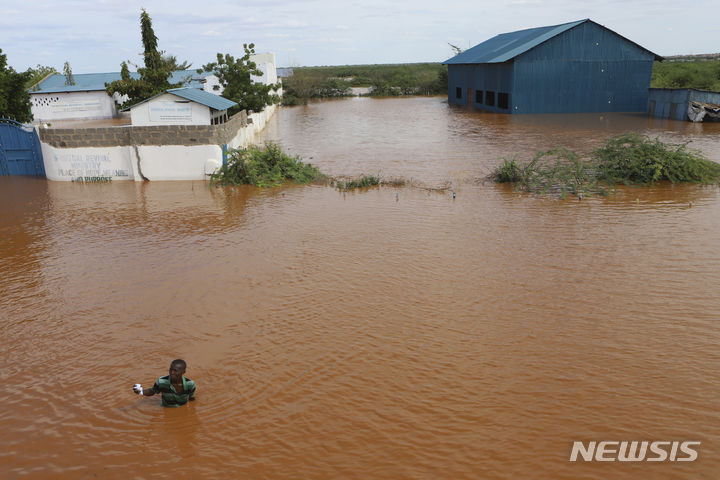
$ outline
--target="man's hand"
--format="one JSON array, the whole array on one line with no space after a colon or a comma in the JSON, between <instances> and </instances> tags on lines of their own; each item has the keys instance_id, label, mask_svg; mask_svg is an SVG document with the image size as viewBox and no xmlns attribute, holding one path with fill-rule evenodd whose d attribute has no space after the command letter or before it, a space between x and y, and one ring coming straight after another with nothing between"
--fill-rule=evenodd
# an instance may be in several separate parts
<instances>
[{"instance_id":1,"label":"man's hand","mask_svg":"<svg viewBox=\"0 0 720 480\"><path fill-rule=\"evenodd\" d=\"M136 394L143 395L143 390L141 384L136 384L133 386L133 390Z\"/></svg>"}]
</instances>

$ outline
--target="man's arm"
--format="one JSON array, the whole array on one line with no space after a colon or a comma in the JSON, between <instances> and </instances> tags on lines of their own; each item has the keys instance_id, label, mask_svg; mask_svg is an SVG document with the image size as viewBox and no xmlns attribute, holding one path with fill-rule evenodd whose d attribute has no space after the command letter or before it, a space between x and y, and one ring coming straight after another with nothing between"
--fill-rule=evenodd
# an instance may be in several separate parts
<instances>
[{"instance_id":1,"label":"man's arm","mask_svg":"<svg viewBox=\"0 0 720 480\"><path fill-rule=\"evenodd\" d=\"M153 387L149 388L139 388L136 386L133 387L133 391L137 394L141 394L141 391L143 396L151 396L155 395L155 384Z\"/></svg>"}]
</instances>

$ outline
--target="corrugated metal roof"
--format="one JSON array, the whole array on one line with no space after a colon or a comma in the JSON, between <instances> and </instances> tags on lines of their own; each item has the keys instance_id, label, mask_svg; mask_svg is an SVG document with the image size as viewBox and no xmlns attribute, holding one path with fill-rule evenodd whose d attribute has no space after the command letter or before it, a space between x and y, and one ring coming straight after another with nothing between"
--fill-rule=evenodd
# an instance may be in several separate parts
<instances>
[{"instance_id":1,"label":"corrugated metal roof","mask_svg":"<svg viewBox=\"0 0 720 480\"><path fill-rule=\"evenodd\" d=\"M236 102L214 94L195 88L179 88L175 89L170 89L166 92L207 106L216 110L225 110L234 106L238 105Z\"/></svg>"},{"instance_id":2,"label":"corrugated metal roof","mask_svg":"<svg viewBox=\"0 0 720 480\"><path fill-rule=\"evenodd\" d=\"M443 64L501 63L510 60L552 38L581 24L592 21L587 19L577 21L559 25L533 28L498 35L467 50L447 60ZM659 60L663 58L649 51ZM642 50L647 50L638 45Z\"/></svg>"},{"instance_id":3,"label":"corrugated metal roof","mask_svg":"<svg viewBox=\"0 0 720 480\"><path fill-rule=\"evenodd\" d=\"M224 110L237 105L237 103L220 96L199 89L188 87L185 88L171 89L122 109L121 111L124 112L128 111L137 106L148 102L166 93L172 94L187 100L193 101L217 110Z\"/></svg>"},{"instance_id":4,"label":"corrugated metal roof","mask_svg":"<svg viewBox=\"0 0 720 480\"><path fill-rule=\"evenodd\" d=\"M62 74L55 74L48 77L38 84L36 89L29 91L32 94L55 93L81 91L92 91L105 90L105 84L121 79L120 71L111 73L73 74L75 85L65 85L66 77ZM195 88L202 88L202 78L212 74L205 72L198 74L196 70L192 70L173 71L169 81L171 83L176 83L189 82L189 86ZM139 78L138 72L130 72L132 78Z\"/></svg>"}]
</instances>

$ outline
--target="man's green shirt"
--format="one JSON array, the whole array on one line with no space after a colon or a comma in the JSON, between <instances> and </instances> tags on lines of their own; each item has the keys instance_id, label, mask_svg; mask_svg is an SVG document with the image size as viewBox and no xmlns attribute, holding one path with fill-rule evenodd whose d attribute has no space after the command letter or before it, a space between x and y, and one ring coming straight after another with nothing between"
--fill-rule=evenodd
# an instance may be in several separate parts
<instances>
[{"instance_id":1,"label":"man's green shirt","mask_svg":"<svg viewBox=\"0 0 720 480\"><path fill-rule=\"evenodd\" d=\"M183 376L182 379L183 387L182 392L177 392L173 386L168 375L158 379L152 387L152 390L155 394L162 393L162 405L166 407L178 407L186 404L190 398L194 399L196 386L193 381Z\"/></svg>"}]
</instances>

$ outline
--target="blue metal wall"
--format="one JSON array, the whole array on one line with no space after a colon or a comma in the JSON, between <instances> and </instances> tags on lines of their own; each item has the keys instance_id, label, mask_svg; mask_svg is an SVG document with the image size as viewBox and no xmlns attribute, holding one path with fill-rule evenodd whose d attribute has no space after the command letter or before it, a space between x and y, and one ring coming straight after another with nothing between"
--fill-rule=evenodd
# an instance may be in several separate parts
<instances>
[{"instance_id":1,"label":"blue metal wall","mask_svg":"<svg viewBox=\"0 0 720 480\"><path fill-rule=\"evenodd\" d=\"M36 131L31 127L26 127L12 120L0 119L0 175L29 175L46 176L39 139Z\"/></svg>"},{"instance_id":2,"label":"blue metal wall","mask_svg":"<svg viewBox=\"0 0 720 480\"><path fill-rule=\"evenodd\" d=\"M468 88L492 89L496 92L507 92L509 96L509 109L505 110L495 107L482 107L494 111L514 113L645 112L648 102L648 90L654 59L654 55L628 40L592 22L585 22L518 56L512 61L501 64L448 65L449 99L451 103L468 104L466 94ZM461 87L465 95L460 99L455 99L455 89Z\"/></svg>"},{"instance_id":3,"label":"blue metal wall","mask_svg":"<svg viewBox=\"0 0 720 480\"><path fill-rule=\"evenodd\" d=\"M654 88L649 90L648 109L649 115L660 118L664 118L682 121L688 121L688 105L692 101L715 104L720 104L720 93L714 92L691 89L664 89Z\"/></svg>"},{"instance_id":4,"label":"blue metal wall","mask_svg":"<svg viewBox=\"0 0 720 480\"><path fill-rule=\"evenodd\" d=\"M504 63L469 65L448 65L449 102L464 105L471 104L476 107L480 107L486 110L509 113L510 109L502 109L498 107L498 93L506 93L510 95L513 82L513 61ZM495 99L493 106L486 105L485 96L488 91L493 92ZM478 104L476 96L477 91L483 92L483 101ZM456 96L457 88L461 88L461 99ZM467 96L470 90L473 94L471 99Z\"/></svg>"}]
</instances>

